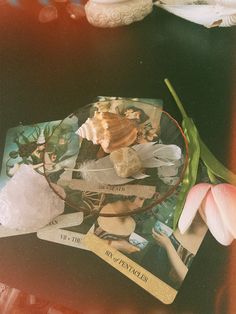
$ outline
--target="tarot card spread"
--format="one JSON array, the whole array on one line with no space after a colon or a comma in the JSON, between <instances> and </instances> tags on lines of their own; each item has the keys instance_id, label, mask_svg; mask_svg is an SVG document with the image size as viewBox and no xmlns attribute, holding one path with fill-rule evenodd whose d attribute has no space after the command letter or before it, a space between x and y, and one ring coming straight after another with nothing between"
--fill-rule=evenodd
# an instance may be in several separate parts
<instances>
[{"instance_id":1,"label":"tarot card spread","mask_svg":"<svg viewBox=\"0 0 236 314\"><path fill-rule=\"evenodd\" d=\"M133 104L140 106L139 100L127 100L115 97L98 97L98 102L84 108L79 109L75 115L71 115L62 122L54 131L46 146L44 162L45 164L45 174L49 183L56 193L55 185L64 188L65 195L61 195L69 205L74 207L77 211L81 211L85 213L83 223L75 220L73 225L62 228L54 228L54 230L50 230L46 227L37 232L37 236L41 239L79 248L87 249L82 243L82 239L89 230L92 230L96 217L93 213L98 213L106 200L110 197L117 198L128 196L138 196L151 199L156 193L156 187L151 185L127 184L120 184L130 180L120 178L114 174L114 168L109 170L107 176L105 171L101 172L100 181L97 181L93 175L91 176L92 180L81 176L78 171L78 165L85 164L85 161L97 159L96 168L98 163L104 168L105 164L103 156L97 157L98 145L94 145L85 139L78 141L79 137L74 133L93 112L109 112L114 113L122 110L134 117L141 112L135 112L132 107ZM161 101L148 99L145 101L150 103L147 113L153 118L149 119L147 115L144 120L146 136L149 136L151 141L156 136L154 127L158 125L160 118ZM61 133L63 133L72 151L77 153L77 160L71 158L71 154L67 152L66 156L58 160L55 158L57 147L60 142ZM122 182L117 185L112 184L114 178ZM110 180L109 182L101 180L105 176L105 180ZM50 162L54 157L54 163ZM91 171L91 175L95 173L95 171ZM117 117L121 116L117 113ZM102 150L98 153L102 154Z\"/></svg>"},{"instance_id":2,"label":"tarot card spread","mask_svg":"<svg viewBox=\"0 0 236 314\"><path fill-rule=\"evenodd\" d=\"M174 210L178 194L178 187L185 170L186 160L186 141L176 121L163 111L157 103L138 100L111 98L101 98L97 102L80 109L72 115L65 119L53 133L46 146L45 153L45 174L49 183L53 189L57 186L63 188L65 201L76 210L84 212L84 221L76 226L54 230L44 230L37 232L40 238L76 247L78 243L82 244L164 303L172 303L198 249L207 229L198 216L190 231L183 236L178 230L172 231ZM71 162L70 156L59 162L55 161L53 165L49 162L62 131L68 129L67 138L72 146L77 152L77 158Z\"/></svg>"},{"instance_id":3,"label":"tarot card spread","mask_svg":"<svg viewBox=\"0 0 236 314\"><path fill-rule=\"evenodd\" d=\"M99 97L97 102L79 109L60 123L44 131L39 127L36 140L26 139L25 132L16 131L10 141L18 146L9 150L9 144L5 149L2 175L10 173L22 163L32 164L35 170L44 174L52 190L70 206L70 210L52 220L50 224L38 230L28 230L27 232L37 232L37 238L81 249L89 249L111 265L164 303L172 303L183 281L207 230L199 215L195 218L189 231L183 235L177 229L173 231L173 217L180 184L184 174L187 162L187 144L182 132L176 121L167 113L161 110L161 101L144 99L127 99L112 97ZM7 229L0 225L0 237L27 233ZM24 149L32 142L38 144L39 149ZM45 145L45 136L48 131L47 141ZM27 154L21 154L26 150Z\"/></svg>"},{"instance_id":4,"label":"tarot card spread","mask_svg":"<svg viewBox=\"0 0 236 314\"><path fill-rule=\"evenodd\" d=\"M83 211L86 215L94 212L98 213L109 198L117 194L117 198L125 196L140 196L148 200L147 208L163 200L175 190L182 178L186 164L186 145L185 140L177 123L170 115L161 110L159 106L135 100L125 99L113 99L94 103L80 109L65 119L54 131L46 145L44 161L45 175L52 189L64 199L67 204L79 211ZM67 130L66 136L75 154L77 149L77 159L71 158L69 153L62 159L58 161L54 156L61 132ZM63 193L59 192L56 187L63 188Z\"/></svg>"}]
</instances>

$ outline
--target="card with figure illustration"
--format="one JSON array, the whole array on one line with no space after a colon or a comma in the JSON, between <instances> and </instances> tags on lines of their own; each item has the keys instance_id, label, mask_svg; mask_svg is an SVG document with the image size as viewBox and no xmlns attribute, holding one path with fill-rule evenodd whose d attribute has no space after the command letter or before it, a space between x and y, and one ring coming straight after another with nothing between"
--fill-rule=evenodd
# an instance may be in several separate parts
<instances>
[{"instance_id":1,"label":"card with figure illustration","mask_svg":"<svg viewBox=\"0 0 236 314\"><path fill-rule=\"evenodd\" d=\"M189 229L185 234L181 234L178 228L173 230L173 221L174 209L178 194L176 193L168 198L163 202L149 210L124 216L107 217L103 216L99 216L93 227L84 238L84 242L87 247L107 263L126 276L165 304L169 304L173 302L193 261L195 256L206 233L207 227L199 215L197 215ZM137 197L126 197L123 201L119 200L105 205L100 212L102 214L126 212L128 208L135 208L135 206L144 206L144 199Z\"/></svg>"},{"instance_id":2,"label":"card with figure illustration","mask_svg":"<svg viewBox=\"0 0 236 314\"><path fill-rule=\"evenodd\" d=\"M57 121L45 122L29 125L25 125L21 124L18 126L8 129L6 136L5 142L5 146L2 158L2 163L0 175L0 189L2 189L6 184L14 175L19 168L21 164L33 165L32 166L38 173L43 174L43 152L45 147L45 143L51 135L56 127L59 125L60 121L58 119Z\"/></svg>"}]
</instances>

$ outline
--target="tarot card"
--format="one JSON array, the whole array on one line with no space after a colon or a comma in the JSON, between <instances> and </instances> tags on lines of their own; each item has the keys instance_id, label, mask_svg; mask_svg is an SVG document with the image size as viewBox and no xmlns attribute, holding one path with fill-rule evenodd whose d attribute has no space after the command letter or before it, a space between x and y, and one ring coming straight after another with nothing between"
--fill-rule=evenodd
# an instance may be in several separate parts
<instances>
[{"instance_id":1,"label":"tarot card","mask_svg":"<svg viewBox=\"0 0 236 314\"><path fill-rule=\"evenodd\" d=\"M76 213L67 214L59 216L49 225L37 231L37 237L43 240L60 244L74 247L76 248L88 250L86 246L82 241L84 237L88 232L88 231L92 231L95 218L93 217L85 217L81 211Z\"/></svg>"},{"instance_id":2,"label":"tarot card","mask_svg":"<svg viewBox=\"0 0 236 314\"><path fill-rule=\"evenodd\" d=\"M165 304L169 304L173 302L193 261L195 256L206 233L207 227L199 215L197 215L187 233L181 234L178 229L172 230L174 207L179 193L176 193L158 205L148 211L132 214L128 216L104 217L100 216L94 224L94 228L89 231L83 241L88 248L103 260ZM105 206L115 213L118 205L116 201ZM132 200L126 199L123 204L124 208Z\"/></svg>"},{"instance_id":3,"label":"tarot card","mask_svg":"<svg viewBox=\"0 0 236 314\"><path fill-rule=\"evenodd\" d=\"M25 234L34 233L38 230L31 229L33 230L21 231L16 229L12 229L4 227L5 226L0 225L0 238L4 238L6 237L22 235Z\"/></svg>"},{"instance_id":4,"label":"tarot card","mask_svg":"<svg viewBox=\"0 0 236 314\"><path fill-rule=\"evenodd\" d=\"M40 234L46 233L45 234L52 232L55 229L70 227L76 225L74 224L78 224L82 223L83 219L83 213L79 212L76 213L64 214L63 214L53 219L51 223L44 227L39 229L33 229L25 231L21 231L14 229L7 228L1 225L0 226L0 238L19 235L30 233L34 233L38 232Z\"/></svg>"}]
</instances>

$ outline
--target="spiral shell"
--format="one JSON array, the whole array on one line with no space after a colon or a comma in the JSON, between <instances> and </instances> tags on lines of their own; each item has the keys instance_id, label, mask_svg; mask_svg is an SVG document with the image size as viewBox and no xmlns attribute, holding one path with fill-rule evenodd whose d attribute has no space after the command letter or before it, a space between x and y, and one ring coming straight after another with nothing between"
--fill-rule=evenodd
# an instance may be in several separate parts
<instances>
[{"instance_id":1,"label":"spiral shell","mask_svg":"<svg viewBox=\"0 0 236 314\"><path fill-rule=\"evenodd\" d=\"M127 147L134 143L137 137L138 129L135 121L126 118L114 113L108 112L95 112L94 118L88 118L85 122L76 132L79 136L93 142L93 144L100 144L105 152L109 153L113 151L122 147Z\"/></svg>"},{"instance_id":2,"label":"spiral shell","mask_svg":"<svg viewBox=\"0 0 236 314\"><path fill-rule=\"evenodd\" d=\"M225 16L222 21L221 25L219 25L223 27L227 27L231 26L236 25L236 14L233 15Z\"/></svg>"},{"instance_id":3,"label":"spiral shell","mask_svg":"<svg viewBox=\"0 0 236 314\"><path fill-rule=\"evenodd\" d=\"M154 4L168 11L169 12L181 17L187 20L203 25L207 27L215 27L219 26L222 27L226 27L236 25L236 13L235 0L216 0L215 4L202 4L196 5L180 4L176 5L172 4L164 4L160 1L155 2Z\"/></svg>"}]
</instances>

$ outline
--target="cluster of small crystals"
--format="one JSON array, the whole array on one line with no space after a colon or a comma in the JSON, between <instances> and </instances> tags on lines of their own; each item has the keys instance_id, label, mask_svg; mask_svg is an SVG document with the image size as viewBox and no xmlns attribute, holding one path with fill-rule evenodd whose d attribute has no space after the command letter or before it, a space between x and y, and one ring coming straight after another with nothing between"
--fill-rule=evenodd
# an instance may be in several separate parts
<instances>
[{"instance_id":1,"label":"cluster of small crystals","mask_svg":"<svg viewBox=\"0 0 236 314\"><path fill-rule=\"evenodd\" d=\"M63 213L64 209L64 201L59 198L52 190L48 188L48 184L44 177L36 172L28 165L23 164L16 173L0 191L0 224L8 228L20 230L36 230L46 225L57 216Z\"/></svg>"}]
</instances>

